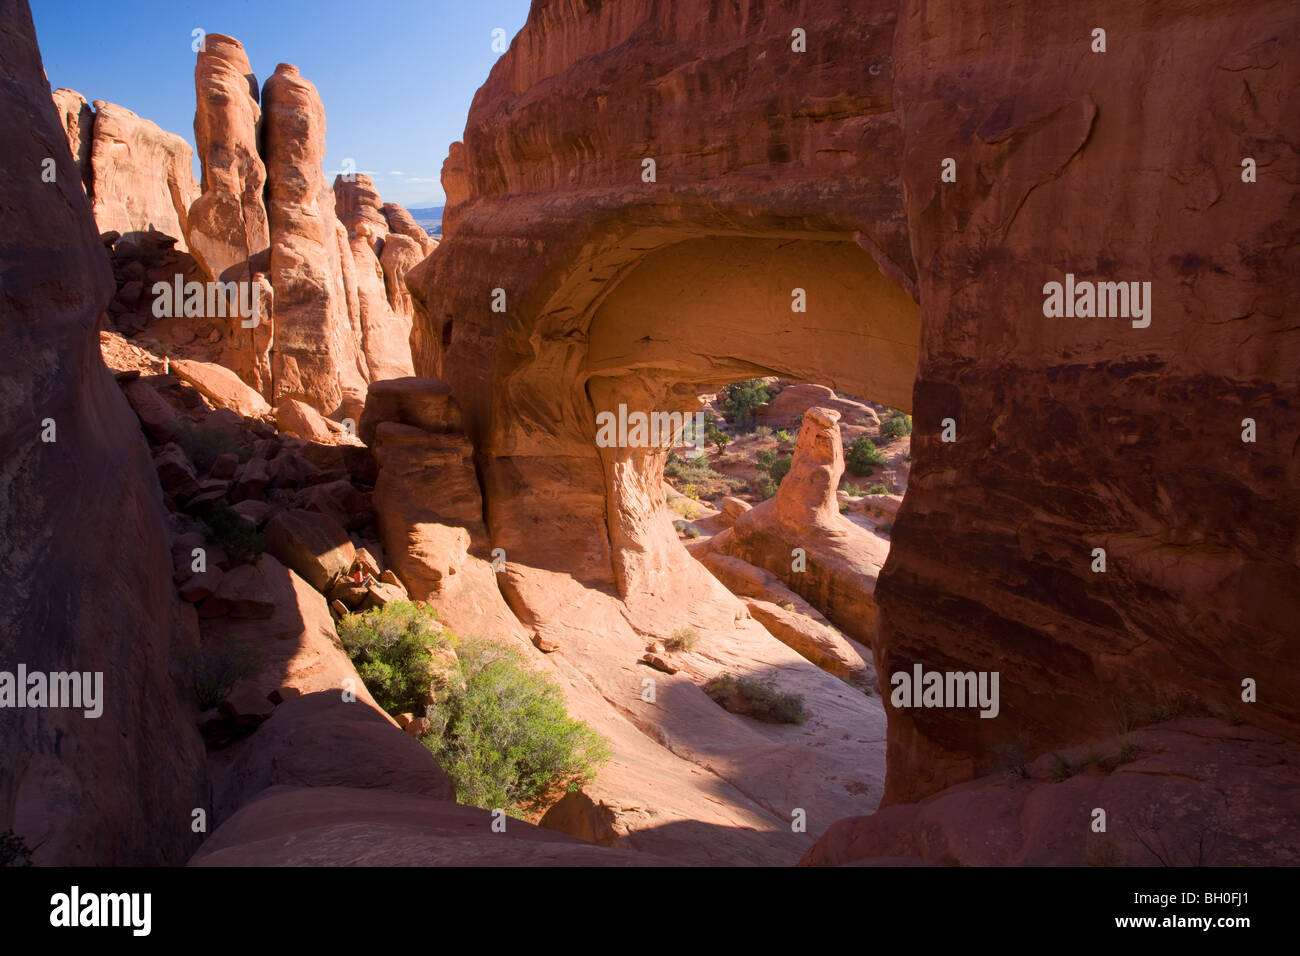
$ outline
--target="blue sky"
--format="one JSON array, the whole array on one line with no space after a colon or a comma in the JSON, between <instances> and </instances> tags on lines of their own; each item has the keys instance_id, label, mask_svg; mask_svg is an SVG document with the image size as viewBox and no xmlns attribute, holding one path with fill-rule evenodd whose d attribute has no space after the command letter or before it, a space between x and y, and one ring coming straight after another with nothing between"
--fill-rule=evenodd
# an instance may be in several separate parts
<instances>
[{"instance_id":1,"label":"blue sky","mask_svg":"<svg viewBox=\"0 0 1300 956\"><path fill-rule=\"evenodd\" d=\"M118 103L193 143L195 28L236 37L244 45L259 83L264 83L279 62L293 63L319 89L327 115L326 171L334 174L351 157L358 171L371 173L383 198L413 207L442 204L440 169L450 143L461 138L471 100L500 54L492 50L492 30L501 28L510 42L526 20L529 0L207 0L120 0L104 11L84 0L30 0L38 39L51 88L70 87L88 99Z\"/></svg>"}]
</instances>

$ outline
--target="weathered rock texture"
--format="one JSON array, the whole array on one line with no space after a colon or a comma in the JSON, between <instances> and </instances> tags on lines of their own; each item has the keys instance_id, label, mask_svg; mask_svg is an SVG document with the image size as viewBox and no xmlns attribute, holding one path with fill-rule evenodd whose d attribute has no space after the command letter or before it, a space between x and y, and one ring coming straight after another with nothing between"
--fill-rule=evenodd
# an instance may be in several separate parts
<instances>
[{"instance_id":1,"label":"weathered rock texture","mask_svg":"<svg viewBox=\"0 0 1300 956\"><path fill-rule=\"evenodd\" d=\"M269 248L268 218L262 195L267 173L258 148L258 124L261 116L257 81L241 43L222 34L207 34L195 66L196 110L194 123L195 141L202 168L202 192L190 209L187 237L191 252L213 279L246 278L248 260Z\"/></svg>"},{"instance_id":2,"label":"weathered rock texture","mask_svg":"<svg viewBox=\"0 0 1300 956\"><path fill-rule=\"evenodd\" d=\"M806 4L798 23L774 6L724 15L700 1L587 6L541 2L477 96L465 132L444 166L446 242L411 273L417 372L450 381L480 459L489 537L521 565L551 569L623 595L639 627L646 598L702 595L661 512L661 449L596 449L594 415L625 401L631 410L689 410L702 387L766 373L819 382L915 413L912 482L877 591L882 625L875 649L880 675L912 667L1001 671L1001 715L992 721L954 708L890 712L889 800L912 799L979 774L993 747L1025 735L1033 751L1096 734L1116 712L1185 693L1211 712L1246 707L1243 717L1295 738L1300 722L1298 437L1300 433L1300 346L1295 318L1296 118L1285 106L1299 60L1290 5L1264 1L1245 8L1051 3L1028 19L1021 4L981 4L957 17L935 5ZM1069 271L1089 280L1152 281L1155 318L1142 330L1123 319L1044 319L1042 286ZM510 585L520 616L553 614L546 593ZM1111 51L1091 53L1091 28L1104 21ZM1241 681L1250 676L1269 690L1243 706ZM808 28L808 52L791 51L791 26ZM1258 183L1241 182L1244 156L1259 163ZM939 181L943 158L956 158L957 182ZM1093 548L1107 549L1107 573L1092 573ZM1253 445L1240 441L1244 417L1260 429ZM793 289L805 290L807 312L791 313ZM939 441L950 417L958 440Z\"/></svg>"},{"instance_id":3,"label":"weathered rock texture","mask_svg":"<svg viewBox=\"0 0 1300 956\"><path fill-rule=\"evenodd\" d=\"M129 238L131 233L156 231L178 239L177 248L183 249L188 209L200 192L192 172L192 149L182 137L162 130L155 124L118 105L95 100L91 161L92 186L90 191L94 216L100 231L116 231Z\"/></svg>"},{"instance_id":4,"label":"weathered rock texture","mask_svg":"<svg viewBox=\"0 0 1300 956\"><path fill-rule=\"evenodd\" d=\"M326 129L324 109L314 85L300 75L295 66L280 63L263 88L263 134L268 183L267 200L271 244L269 280L276 294L275 341L272 357L275 402L287 397L304 400L326 414L359 412L363 403L367 372L359 336L350 319L341 256L348 255L346 235L335 215L335 199L322 171Z\"/></svg>"},{"instance_id":5,"label":"weathered rock texture","mask_svg":"<svg viewBox=\"0 0 1300 956\"><path fill-rule=\"evenodd\" d=\"M355 268L356 314L361 333L361 345L370 380L375 381L411 376L412 370L409 340L412 313L403 277L412 264L401 256L401 245L412 241L404 236L396 236L397 259L387 271L381 264L381 253L386 253L389 237L387 220L380 206L380 198L370 178L362 174L351 174L350 178L336 177L333 187L340 220L348 232L348 251ZM405 312L395 312L392 302L404 303ZM393 276L391 288L386 285L389 273Z\"/></svg>"},{"instance_id":6,"label":"weathered rock texture","mask_svg":"<svg viewBox=\"0 0 1300 956\"><path fill-rule=\"evenodd\" d=\"M876 609L873 595L880 569L888 554L887 542L840 514L836 490L844 472L844 454L838 426L839 412L815 406L806 411L789 470L774 497L738 515L732 527L711 539L711 549L758 566L777 576L850 636L868 645L874 641Z\"/></svg>"},{"instance_id":7,"label":"weathered rock texture","mask_svg":"<svg viewBox=\"0 0 1300 956\"><path fill-rule=\"evenodd\" d=\"M9 186L0 216L0 267L5 275L0 341L10 361L0 404L0 541L0 572L7 583L0 605L0 661L10 674L22 663L31 672L100 672L102 715L90 718L80 708L0 708L0 831L13 830L41 864L157 864L182 862L195 848L189 824L191 808L205 805L207 787L202 744L171 675L172 663L198 640L192 619L185 624L174 588L160 493L136 418L100 358L96 323L113 292L111 274L61 121L51 99L26 3L0 5L0 128L10 132L0 150L0 175ZM138 119L117 128L141 149L133 164L174 155ZM42 159L55 157L56 181L41 182ZM109 127L122 116L110 110Z\"/></svg>"},{"instance_id":8,"label":"weathered rock texture","mask_svg":"<svg viewBox=\"0 0 1300 956\"><path fill-rule=\"evenodd\" d=\"M67 137L70 150L76 162L83 187L89 192L93 185L91 159L94 113L82 95L70 89L62 88L54 91L52 95L61 117Z\"/></svg>"}]
</instances>

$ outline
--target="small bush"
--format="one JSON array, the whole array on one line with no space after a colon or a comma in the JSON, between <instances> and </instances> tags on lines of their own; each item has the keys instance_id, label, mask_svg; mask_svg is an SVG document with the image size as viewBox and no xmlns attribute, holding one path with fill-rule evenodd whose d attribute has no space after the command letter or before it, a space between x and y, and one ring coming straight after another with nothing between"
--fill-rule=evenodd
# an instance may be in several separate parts
<instances>
[{"instance_id":1,"label":"small bush","mask_svg":"<svg viewBox=\"0 0 1300 956\"><path fill-rule=\"evenodd\" d=\"M863 497L866 492L857 484L849 483L844 486L843 491L851 497L856 498Z\"/></svg>"},{"instance_id":2,"label":"small bush","mask_svg":"<svg viewBox=\"0 0 1300 956\"><path fill-rule=\"evenodd\" d=\"M771 437L773 433L773 429L769 426L761 425L754 428L754 436L761 441L765 441Z\"/></svg>"},{"instance_id":3,"label":"small bush","mask_svg":"<svg viewBox=\"0 0 1300 956\"><path fill-rule=\"evenodd\" d=\"M772 498L778 489L778 483L770 477L765 475L757 481L757 490L762 499L766 500Z\"/></svg>"},{"instance_id":4,"label":"small bush","mask_svg":"<svg viewBox=\"0 0 1300 956\"><path fill-rule=\"evenodd\" d=\"M686 651L692 650L698 645L699 639L698 633L695 629L686 627L676 629L664 643L665 649L671 652Z\"/></svg>"},{"instance_id":5,"label":"small bush","mask_svg":"<svg viewBox=\"0 0 1300 956\"><path fill-rule=\"evenodd\" d=\"M207 539L218 544L235 564L257 563L264 548L264 536L224 501L217 501L205 521Z\"/></svg>"},{"instance_id":6,"label":"small bush","mask_svg":"<svg viewBox=\"0 0 1300 956\"><path fill-rule=\"evenodd\" d=\"M457 786L457 801L479 807L529 813L539 811L562 790L573 792L590 780L609 756L607 742L583 723L568 716L559 690L540 675L530 671L516 651L481 641L469 641L458 650L460 680L451 682L448 693L429 711L433 731L422 739Z\"/></svg>"},{"instance_id":7,"label":"small bush","mask_svg":"<svg viewBox=\"0 0 1300 956\"><path fill-rule=\"evenodd\" d=\"M701 537L701 533L699 529L695 527L691 527L687 532L687 536L692 539L696 539Z\"/></svg>"},{"instance_id":8,"label":"small bush","mask_svg":"<svg viewBox=\"0 0 1300 956\"><path fill-rule=\"evenodd\" d=\"M738 427L745 427L752 424L755 410L758 406L766 404L773 394L761 379L751 379L731 385L722 391L723 398L719 408L727 422Z\"/></svg>"},{"instance_id":9,"label":"small bush","mask_svg":"<svg viewBox=\"0 0 1300 956\"><path fill-rule=\"evenodd\" d=\"M774 670L759 677L749 676L738 677L725 673L707 683L703 689L709 696L730 712L752 717L770 723L802 723L807 716L802 695L783 693L777 687L778 672Z\"/></svg>"},{"instance_id":10,"label":"small bush","mask_svg":"<svg viewBox=\"0 0 1300 956\"><path fill-rule=\"evenodd\" d=\"M775 460L769 471L770 478L779 485L790 469L793 459L793 455L785 455Z\"/></svg>"},{"instance_id":11,"label":"small bush","mask_svg":"<svg viewBox=\"0 0 1300 956\"><path fill-rule=\"evenodd\" d=\"M845 513L849 511L850 507L849 503L845 502L839 502L839 510L841 513Z\"/></svg>"},{"instance_id":12,"label":"small bush","mask_svg":"<svg viewBox=\"0 0 1300 956\"><path fill-rule=\"evenodd\" d=\"M779 603L779 605L781 608L789 612L796 612L796 607L794 603L789 601Z\"/></svg>"},{"instance_id":13,"label":"small bush","mask_svg":"<svg viewBox=\"0 0 1300 956\"><path fill-rule=\"evenodd\" d=\"M773 451L764 449L756 453L755 458L755 466L758 471L763 472L769 472L776 459L776 455Z\"/></svg>"},{"instance_id":14,"label":"small bush","mask_svg":"<svg viewBox=\"0 0 1300 956\"><path fill-rule=\"evenodd\" d=\"M880 427L880 434L882 438L892 441L912 433L912 416L899 412L883 421Z\"/></svg>"},{"instance_id":15,"label":"small bush","mask_svg":"<svg viewBox=\"0 0 1300 956\"><path fill-rule=\"evenodd\" d=\"M224 641L202 643L196 651L187 655L185 663L193 675L194 687L200 710L207 710L216 706L229 695L238 681L257 673L262 667L262 656L256 647L227 637Z\"/></svg>"},{"instance_id":16,"label":"small bush","mask_svg":"<svg viewBox=\"0 0 1300 956\"><path fill-rule=\"evenodd\" d=\"M783 429L778 431L774 434L778 442L786 444L794 444L794 439L788 430Z\"/></svg>"},{"instance_id":17,"label":"small bush","mask_svg":"<svg viewBox=\"0 0 1300 956\"><path fill-rule=\"evenodd\" d=\"M868 490L868 494L874 495L883 494L889 494L887 487L883 484L878 483L871 486Z\"/></svg>"},{"instance_id":18,"label":"small bush","mask_svg":"<svg viewBox=\"0 0 1300 956\"><path fill-rule=\"evenodd\" d=\"M208 473L218 456L227 453L235 453L243 462L251 458L252 450L229 432L207 426L182 421L177 428L177 440L190 460L199 472Z\"/></svg>"},{"instance_id":19,"label":"small bush","mask_svg":"<svg viewBox=\"0 0 1300 956\"><path fill-rule=\"evenodd\" d=\"M1053 754L1054 760L1050 772L1051 779L1057 783L1061 783L1073 776L1077 771L1071 764L1058 754Z\"/></svg>"},{"instance_id":20,"label":"small bush","mask_svg":"<svg viewBox=\"0 0 1300 956\"><path fill-rule=\"evenodd\" d=\"M874 468L886 465L886 458L877 451L874 443L866 437L862 436L855 440L846 458L846 463L849 470L858 475L869 475Z\"/></svg>"},{"instance_id":21,"label":"small bush","mask_svg":"<svg viewBox=\"0 0 1300 956\"><path fill-rule=\"evenodd\" d=\"M430 648L448 647L452 641L438 623L436 612L425 606L402 600L358 614L345 615L338 623L339 637L364 684L381 708L392 714L424 712L434 676Z\"/></svg>"}]
</instances>

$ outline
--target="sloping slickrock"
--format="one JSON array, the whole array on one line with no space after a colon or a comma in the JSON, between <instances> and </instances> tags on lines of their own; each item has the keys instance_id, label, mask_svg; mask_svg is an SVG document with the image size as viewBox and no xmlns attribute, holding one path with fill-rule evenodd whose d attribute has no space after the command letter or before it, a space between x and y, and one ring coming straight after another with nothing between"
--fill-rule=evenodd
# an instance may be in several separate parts
<instances>
[{"instance_id":1,"label":"sloping slickrock","mask_svg":"<svg viewBox=\"0 0 1300 956\"><path fill-rule=\"evenodd\" d=\"M0 826L24 841L37 865L176 865L191 855L197 841L188 824L192 807L204 805L208 785L201 740L192 726L197 712L188 688L173 682L172 664L196 644L192 612L186 617L175 591L163 505L141 428L100 355L96 323L113 293L112 275L43 68L27 3L4 3L0 10L0 129L6 130L0 168L6 191L0 210L0 261L3 265L5 306L0 312L0 344L9 361L0 395L0 483L5 489L0 514L0 573L7 584L0 610L0 661L7 672L22 662L30 673L100 673L99 715L87 718L84 708L0 708ZM55 160L55 182L41 182L42 160ZM52 443L40 440L49 419L57 430Z\"/></svg>"},{"instance_id":2,"label":"sloping slickrock","mask_svg":"<svg viewBox=\"0 0 1300 956\"><path fill-rule=\"evenodd\" d=\"M218 823L224 822L240 807L269 786L376 788L394 792L420 794L435 800L455 801L455 788L430 751L410 735L398 732L390 718L362 699L345 701L339 689L306 694L280 703L271 716L241 748L214 786L214 814Z\"/></svg>"},{"instance_id":3,"label":"sloping slickrock","mask_svg":"<svg viewBox=\"0 0 1300 956\"><path fill-rule=\"evenodd\" d=\"M1300 783L1293 769L1300 760L1300 748L1270 733L1207 719L1183 719L1082 748L1061 751L1060 757L1074 773L1067 776L1051 753L1023 767L1026 777L997 773L951 787L916 803L894 805L869 816L836 821L805 856L800 865L895 865L918 864L980 866L1292 866L1300 864L1300 847L1294 837L1300 825ZM1105 833L1092 832L1094 807L1106 810ZM1135 751L1131 762L1116 764L1125 743Z\"/></svg>"},{"instance_id":4,"label":"sloping slickrock","mask_svg":"<svg viewBox=\"0 0 1300 956\"><path fill-rule=\"evenodd\" d=\"M267 173L258 148L258 124L261 116L257 82L244 49L238 41L222 34L208 33L195 65L196 107L194 126L196 147L202 170L202 190L189 211L187 241L191 252L212 279L248 279L247 261L269 248L268 218L262 195Z\"/></svg>"},{"instance_id":5,"label":"sloping slickrock","mask_svg":"<svg viewBox=\"0 0 1300 956\"><path fill-rule=\"evenodd\" d=\"M117 231L130 240L132 233L156 231L177 239L176 249L187 250L184 240L188 209L200 192L192 172L193 151L182 137L168 132L124 107L96 100L91 153L92 184L91 193L94 218L100 232Z\"/></svg>"},{"instance_id":6,"label":"sloping slickrock","mask_svg":"<svg viewBox=\"0 0 1300 956\"><path fill-rule=\"evenodd\" d=\"M189 862L193 866L616 866L672 865L668 860L650 855L605 849L518 820L508 819L504 833L492 831L493 816L489 811L407 793L345 787L296 788L279 786L270 788L215 831Z\"/></svg>"},{"instance_id":7,"label":"sloping slickrock","mask_svg":"<svg viewBox=\"0 0 1300 956\"><path fill-rule=\"evenodd\" d=\"M267 171L267 206L271 244L269 278L276 298L275 345L272 359L276 402L285 397L301 399L327 415L337 412L349 394L364 402L365 374L359 336L354 334L344 284L340 237L341 226L335 216L334 193L325 180L322 165L325 149L325 113L316 89L293 65L280 64L264 85L262 98L264 155Z\"/></svg>"}]
</instances>

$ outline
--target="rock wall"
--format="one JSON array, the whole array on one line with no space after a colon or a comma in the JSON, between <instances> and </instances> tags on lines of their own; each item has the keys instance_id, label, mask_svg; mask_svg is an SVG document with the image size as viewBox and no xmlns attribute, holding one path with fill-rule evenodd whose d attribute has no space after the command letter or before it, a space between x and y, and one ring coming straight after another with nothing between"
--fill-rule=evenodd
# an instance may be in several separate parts
<instances>
[{"instance_id":1,"label":"rock wall","mask_svg":"<svg viewBox=\"0 0 1300 956\"><path fill-rule=\"evenodd\" d=\"M1002 702L997 720L954 709L890 710L888 802L915 798L983 772L992 748L1023 737L1034 751L1094 734L1125 715L1177 706L1236 715L1294 738L1300 721L1295 617L1300 608L1297 472L1300 370L1294 317L1295 119L1282 105L1295 82L1293 21L1285 3L1256 2L1245 8L1053 3L1028 18L1017 4L978 5L958 16L934 5L805 4L798 14L746 3L726 12L702 2L540 2L475 99L464 136L444 165L446 241L407 277L415 300L415 369L450 381L479 454L490 537L518 563L565 572L634 603L647 594L696 596L657 520L662 452L594 447L594 414L625 398L631 409L687 410L700 386L771 373L828 385L915 413L912 480L877 593L882 616L875 651L882 684L898 669L1000 670ZM1044 318L1044 285L1069 273L1102 281L1151 281L1156 312L1149 328L1118 320ZM1269 687L1255 705L1240 702L1245 677ZM1091 30L1106 26L1110 52L1091 53ZM1258 163L1258 183L1241 181L1245 156ZM1106 574L1091 571L1095 547L1107 549ZM956 182L940 182L943 159L955 159ZM1245 417L1257 421L1256 442L1241 442ZM794 290L805 291L806 312L791 313ZM806 53L792 49L794 30L805 30ZM949 418L957 441L940 441Z\"/></svg>"},{"instance_id":2,"label":"rock wall","mask_svg":"<svg viewBox=\"0 0 1300 956\"><path fill-rule=\"evenodd\" d=\"M1 213L0 263L5 279L0 341L11 361L0 406L0 541L0 572L7 583L0 604L0 669L12 675L21 664L30 672L88 672L102 675L101 715L87 718L83 709L0 708L0 832L11 830L31 849L34 862L49 865L176 864L188 858L198 839L190 830L191 810L208 802L202 743L173 682L172 667L197 641L197 621L184 617L174 589L161 494L135 417L100 357L96 323L113 293L112 276L72 154L64 148L66 132L50 96L26 3L0 5L0 63L8 80L0 91L0 128L24 133L6 138L0 153L0 174L13 187ZM55 157L56 180L41 181L42 159ZM151 139L145 137L133 162L144 162ZM122 119L109 110L108 124Z\"/></svg>"},{"instance_id":3,"label":"rock wall","mask_svg":"<svg viewBox=\"0 0 1300 956\"><path fill-rule=\"evenodd\" d=\"M334 193L325 180L322 168L326 127L324 109L314 85L289 64L280 64L263 88L264 148L268 179L267 198L271 245L269 278L276 295L276 342L272 357L276 403L285 398L301 399L326 413L360 415L368 374L359 337L353 335L341 256L351 254L335 213Z\"/></svg>"},{"instance_id":4,"label":"rock wall","mask_svg":"<svg viewBox=\"0 0 1300 956\"><path fill-rule=\"evenodd\" d=\"M100 232L115 231L129 237L130 233L156 231L178 239L178 249L185 250L184 240L188 209L200 192L192 173L193 152L184 138L162 130L155 124L116 104L95 101L90 164L92 210Z\"/></svg>"},{"instance_id":5,"label":"rock wall","mask_svg":"<svg viewBox=\"0 0 1300 956\"><path fill-rule=\"evenodd\" d=\"M235 279L245 272L250 259L269 249L268 217L263 198L267 170L258 149L258 130L261 114L257 81L242 45L233 38L219 34L207 34L195 65L196 107L194 126L196 146L202 169L202 193L190 208L187 238L192 253L212 278L223 279L233 270Z\"/></svg>"}]
</instances>

